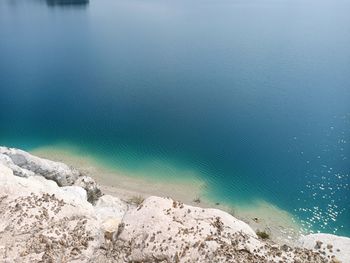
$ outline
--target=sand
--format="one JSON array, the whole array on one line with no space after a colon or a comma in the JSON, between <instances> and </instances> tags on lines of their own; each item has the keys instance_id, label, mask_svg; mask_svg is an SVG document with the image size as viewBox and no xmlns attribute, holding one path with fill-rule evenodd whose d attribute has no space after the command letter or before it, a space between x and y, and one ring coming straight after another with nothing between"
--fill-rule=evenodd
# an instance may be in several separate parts
<instances>
[{"instance_id":1,"label":"sand","mask_svg":"<svg viewBox=\"0 0 350 263\"><path fill-rule=\"evenodd\" d=\"M94 178L100 185L103 193L116 196L126 201L134 197L139 196L145 198L149 196L155 196L170 197L185 203L197 206L217 208L228 212L250 225L255 230L265 231L269 233L272 240L281 244L285 243L291 245L297 240L301 233L301 227L293 218L291 214L269 203L262 200L258 200L249 206L243 206L239 204L219 204L206 198L206 192L209 188L207 184L196 176L186 178L182 178L178 180L156 178L146 175L142 176L129 173L115 167L111 168L101 164L97 159L85 152L78 151L72 147L62 146L48 146L34 149L30 152L37 156L55 161L59 161L76 168L82 172Z\"/></svg>"}]
</instances>

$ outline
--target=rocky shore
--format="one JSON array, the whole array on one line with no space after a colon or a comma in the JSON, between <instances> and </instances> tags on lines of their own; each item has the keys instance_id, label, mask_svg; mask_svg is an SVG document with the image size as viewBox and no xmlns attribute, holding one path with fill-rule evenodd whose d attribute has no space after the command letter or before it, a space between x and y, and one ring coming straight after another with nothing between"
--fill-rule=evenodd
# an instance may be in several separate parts
<instances>
[{"instance_id":1,"label":"rocky shore","mask_svg":"<svg viewBox=\"0 0 350 263\"><path fill-rule=\"evenodd\" d=\"M169 198L151 196L144 200L138 196L131 200L122 200L114 196L103 194L94 179L65 164L36 157L21 150L4 147L0 147L0 262L212 262L350 262L350 239L328 234L314 234L301 237L294 245L279 245L259 237L250 226L227 213L217 209L194 207Z\"/></svg>"}]
</instances>

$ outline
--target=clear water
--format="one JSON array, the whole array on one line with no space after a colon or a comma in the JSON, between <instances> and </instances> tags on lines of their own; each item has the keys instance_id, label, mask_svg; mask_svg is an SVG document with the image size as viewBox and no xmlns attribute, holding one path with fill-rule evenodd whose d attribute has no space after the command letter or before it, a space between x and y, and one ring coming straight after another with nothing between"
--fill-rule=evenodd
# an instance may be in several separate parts
<instances>
[{"instance_id":1,"label":"clear water","mask_svg":"<svg viewBox=\"0 0 350 263\"><path fill-rule=\"evenodd\" d=\"M216 201L248 203L261 198L291 212L301 221L305 229L340 234L350 236L350 146L350 1L250 0L90 0L0 0L0 144L28 149L63 142L72 144L97 156L106 163L122 165L128 169L141 170L146 166L165 177L176 177L180 175L157 164L168 163L194 170L209 186L209 193Z\"/></svg>"}]
</instances>

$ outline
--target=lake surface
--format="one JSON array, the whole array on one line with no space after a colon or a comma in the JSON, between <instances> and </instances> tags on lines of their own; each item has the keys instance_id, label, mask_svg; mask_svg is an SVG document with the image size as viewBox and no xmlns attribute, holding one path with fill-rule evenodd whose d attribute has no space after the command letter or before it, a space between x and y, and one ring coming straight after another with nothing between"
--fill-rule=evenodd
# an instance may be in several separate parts
<instances>
[{"instance_id":1,"label":"lake surface","mask_svg":"<svg viewBox=\"0 0 350 263\"><path fill-rule=\"evenodd\" d=\"M63 143L72 145L92 154L104 163L168 178L182 177L172 167L193 170L198 177L208 183L208 195L217 201L244 204L263 199L291 212L302 224L305 230L334 233L350 236L350 31L350 1L251 0L171 0L0 0L0 144L27 149Z\"/></svg>"}]
</instances>

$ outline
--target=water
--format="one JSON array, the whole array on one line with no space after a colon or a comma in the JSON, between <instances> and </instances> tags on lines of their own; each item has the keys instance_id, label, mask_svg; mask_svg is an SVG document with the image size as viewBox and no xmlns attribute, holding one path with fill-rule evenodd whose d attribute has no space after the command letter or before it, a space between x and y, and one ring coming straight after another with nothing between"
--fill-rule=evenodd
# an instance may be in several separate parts
<instances>
[{"instance_id":1,"label":"water","mask_svg":"<svg viewBox=\"0 0 350 263\"><path fill-rule=\"evenodd\" d=\"M196 171L197 176L208 183L208 195L219 202L247 203L262 199L286 209L299 219L306 230L340 234L350 236L350 160L350 1L254 0L250 1L232 0L148 0L144 1L134 0L1 0L0 5L0 144L28 149L65 142L93 154L105 163L137 171L144 170L169 178L181 176L170 165Z\"/></svg>"}]
</instances>

